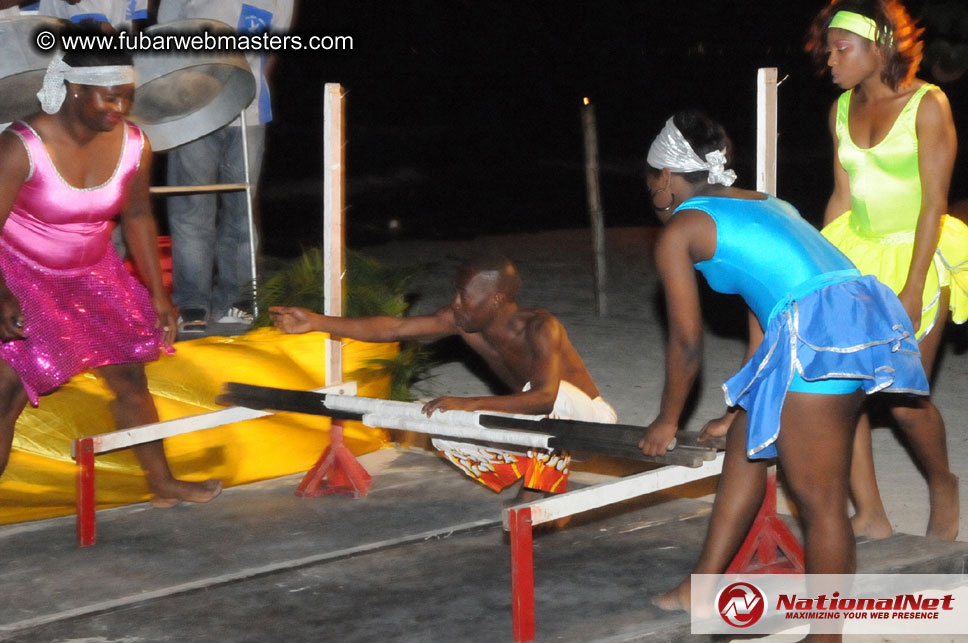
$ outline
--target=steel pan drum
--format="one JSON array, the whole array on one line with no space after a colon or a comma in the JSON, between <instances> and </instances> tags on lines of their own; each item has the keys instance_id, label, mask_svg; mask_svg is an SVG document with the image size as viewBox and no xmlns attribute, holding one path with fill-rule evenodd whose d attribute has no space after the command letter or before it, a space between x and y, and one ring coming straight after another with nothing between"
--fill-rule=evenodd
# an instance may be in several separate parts
<instances>
[{"instance_id":1,"label":"steel pan drum","mask_svg":"<svg viewBox=\"0 0 968 643\"><path fill-rule=\"evenodd\" d=\"M183 144L210 133L233 121L255 96L256 82L244 55L233 52L135 51L133 55L136 74L136 91L130 117L145 131L155 151L163 151ZM218 21L192 19L156 25L145 30L144 35L235 32L227 25Z\"/></svg>"},{"instance_id":2,"label":"steel pan drum","mask_svg":"<svg viewBox=\"0 0 968 643\"><path fill-rule=\"evenodd\" d=\"M25 16L0 20L0 124L22 119L41 109L36 94L41 89L46 70L53 53L42 51L35 46L36 33L42 30L48 30L58 33L66 23L56 18L37 16Z\"/></svg>"}]
</instances>

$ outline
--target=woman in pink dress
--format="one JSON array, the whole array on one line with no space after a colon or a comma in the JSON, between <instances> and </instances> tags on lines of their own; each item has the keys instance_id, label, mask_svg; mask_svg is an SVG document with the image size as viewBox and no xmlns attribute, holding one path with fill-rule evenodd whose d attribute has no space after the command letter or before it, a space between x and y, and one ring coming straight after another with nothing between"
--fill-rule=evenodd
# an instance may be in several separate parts
<instances>
[{"instance_id":1,"label":"woman in pink dress","mask_svg":"<svg viewBox=\"0 0 968 643\"><path fill-rule=\"evenodd\" d=\"M16 421L29 399L32 404L79 372L94 370L116 394L111 409L118 429L157 422L158 414L148 390L143 363L154 360L174 342L177 315L162 284L156 238L156 228L149 198L151 147L139 128L125 120L134 92L132 65L112 52L76 52L52 60L39 99L44 110L10 126L0 137L0 373L0 474L7 464ZM205 503L221 491L220 481L186 482L172 477L161 440L134 447L157 506L171 506L182 500ZM120 216L127 247L148 288L125 270L110 240L115 218Z\"/></svg>"}]
</instances>

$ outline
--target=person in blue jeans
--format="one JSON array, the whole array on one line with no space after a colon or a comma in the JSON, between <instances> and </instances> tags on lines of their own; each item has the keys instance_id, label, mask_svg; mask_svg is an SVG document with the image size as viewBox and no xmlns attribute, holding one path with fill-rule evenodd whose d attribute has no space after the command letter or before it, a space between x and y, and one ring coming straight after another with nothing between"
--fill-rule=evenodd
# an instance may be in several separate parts
<instances>
[{"instance_id":1,"label":"person in blue jeans","mask_svg":"<svg viewBox=\"0 0 968 643\"><path fill-rule=\"evenodd\" d=\"M252 320L246 309L251 296L251 266L246 195L243 191L170 197L168 207L169 229L172 241L173 277L173 298L180 311L181 320L179 330L183 332L201 332L206 330L208 322L248 324ZM245 183L245 175L241 147L242 127L230 125L173 150L169 155L168 180L171 185L200 185L222 183ZM250 162L250 182L256 183L261 170L265 133L263 124L245 128Z\"/></svg>"},{"instance_id":2,"label":"person in blue jeans","mask_svg":"<svg viewBox=\"0 0 968 643\"><path fill-rule=\"evenodd\" d=\"M257 248L257 238L250 241L245 193L241 191L173 197L168 201L168 221L172 244L173 270L173 299L181 314L179 330L183 332L204 332L208 322L250 324L252 320L250 310L252 295L251 252ZM168 182L172 185L198 185L221 183L243 183L245 179L243 160L241 118L210 134L172 150L168 157ZM158 12L158 25L185 19L210 19L226 23L240 33L285 32L291 27L295 0L227 0L216 2L209 0L161 0ZM256 186L261 173L266 125L273 118L267 80L274 59L258 53L246 56L256 80L257 93L245 111L250 183Z\"/></svg>"}]
</instances>

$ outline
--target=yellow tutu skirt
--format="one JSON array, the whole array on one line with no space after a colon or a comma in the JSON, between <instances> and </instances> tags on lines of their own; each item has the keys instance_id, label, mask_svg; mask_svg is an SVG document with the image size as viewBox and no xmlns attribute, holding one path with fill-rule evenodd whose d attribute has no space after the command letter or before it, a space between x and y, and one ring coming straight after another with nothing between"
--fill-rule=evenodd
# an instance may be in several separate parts
<instances>
[{"instance_id":1,"label":"yellow tutu skirt","mask_svg":"<svg viewBox=\"0 0 968 643\"><path fill-rule=\"evenodd\" d=\"M933 262L926 277L923 299L921 324L917 334L919 340L925 336L943 316L938 309L941 289L947 287L950 291L949 305L954 323L964 323L968 317L968 226L957 218L946 215L942 217L940 241ZM903 232L880 237L861 237L850 223L850 210L822 229L824 236L845 253L864 275L873 275L897 294L903 287L907 278L913 252L914 232Z\"/></svg>"},{"instance_id":2,"label":"yellow tutu skirt","mask_svg":"<svg viewBox=\"0 0 968 643\"><path fill-rule=\"evenodd\" d=\"M232 381L304 390L324 385L324 334L284 335L273 329L260 329L238 337L211 337L176 343L176 352L146 365L149 387L162 421L220 409L214 400L226 381ZM76 466L70 455L72 439L115 430L109 407L112 395L101 379L84 372L41 400L38 407L28 407L17 421L10 461L0 481L0 524L58 516L74 513ZM329 418L283 412L270 416L167 438L164 446L174 475L190 480L217 478L230 486L309 470L329 443ZM96 457L96 499L100 508L145 501L150 496L145 479L132 451L125 449ZM345 340L343 358L346 379L358 381L360 396L385 397L389 389L389 380L370 365L372 359L389 359L397 352L397 344L374 344ZM344 428L345 444L357 455L386 446L386 432L349 421Z\"/></svg>"}]
</instances>

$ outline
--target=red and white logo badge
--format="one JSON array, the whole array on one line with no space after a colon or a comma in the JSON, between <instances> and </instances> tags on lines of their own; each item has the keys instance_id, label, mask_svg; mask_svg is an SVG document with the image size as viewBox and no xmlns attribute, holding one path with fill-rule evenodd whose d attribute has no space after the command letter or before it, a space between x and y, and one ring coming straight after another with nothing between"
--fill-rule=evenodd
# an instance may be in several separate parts
<instances>
[{"instance_id":1,"label":"red and white logo badge","mask_svg":"<svg viewBox=\"0 0 968 643\"><path fill-rule=\"evenodd\" d=\"M717 608L722 619L727 623L735 627L742 628L749 627L757 623L764 614L766 603L766 597L758 587L746 582L737 582L729 585L722 590L717 597Z\"/></svg>"}]
</instances>

